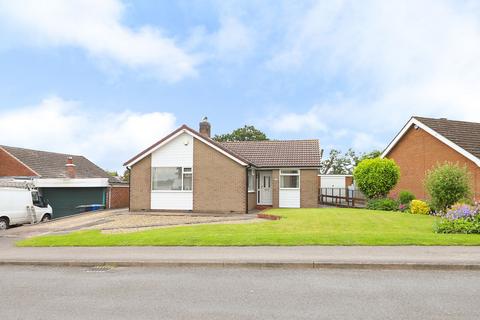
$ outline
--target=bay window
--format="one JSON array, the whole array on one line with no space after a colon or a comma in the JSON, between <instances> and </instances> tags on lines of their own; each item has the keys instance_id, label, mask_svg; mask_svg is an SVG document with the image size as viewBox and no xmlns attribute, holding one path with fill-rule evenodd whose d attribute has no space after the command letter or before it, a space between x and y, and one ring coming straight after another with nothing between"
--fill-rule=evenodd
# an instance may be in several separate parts
<instances>
[{"instance_id":1,"label":"bay window","mask_svg":"<svg viewBox=\"0 0 480 320\"><path fill-rule=\"evenodd\" d=\"M300 178L300 171L297 169L283 169L281 170L280 171L280 188L285 189L297 189L299 188Z\"/></svg>"},{"instance_id":2,"label":"bay window","mask_svg":"<svg viewBox=\"0 0 480 320\"><path fill-rule=\"evenodd\" d=\"M192 191L192 168L174 167L153 167L152 170L152 190L162 191Z\"/></svg>"}]
</instances>

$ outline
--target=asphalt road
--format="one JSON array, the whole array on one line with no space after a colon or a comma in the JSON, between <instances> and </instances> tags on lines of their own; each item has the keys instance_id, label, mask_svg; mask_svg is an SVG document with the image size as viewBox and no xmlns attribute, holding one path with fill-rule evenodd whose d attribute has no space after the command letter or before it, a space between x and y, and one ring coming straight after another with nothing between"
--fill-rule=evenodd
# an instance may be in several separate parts
<instances>
[{"instance_id":1,"label":"asphalt road","mask_svg":"<svg viewBox=\"0 0 480 320\"><path fill-rule=\"evenodd\" d=\"M0 319L236 319L477 319L480 311L479 295L480 291L480 272L443 271L357 270L308 270L204 268L116 268L112 269L92 268L63 268L0 266Z\"/></svg>"}]
</instances>

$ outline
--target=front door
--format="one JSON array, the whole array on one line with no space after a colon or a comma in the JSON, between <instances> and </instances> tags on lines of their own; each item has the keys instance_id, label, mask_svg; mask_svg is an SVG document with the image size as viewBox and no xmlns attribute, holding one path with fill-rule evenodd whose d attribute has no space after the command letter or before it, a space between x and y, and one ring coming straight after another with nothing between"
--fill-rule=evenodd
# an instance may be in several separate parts
<instances>
[{"instance_id":1,"label":"front door","mask_svg":"<svg viewBox=\"0 0 480 320\"><path fill-rule=\"evenodd\" d=\"M257 204L262 205L272 205L272 173L269 171L260 171L259 174L257 181Z\"/></svg>"}]
</instances>

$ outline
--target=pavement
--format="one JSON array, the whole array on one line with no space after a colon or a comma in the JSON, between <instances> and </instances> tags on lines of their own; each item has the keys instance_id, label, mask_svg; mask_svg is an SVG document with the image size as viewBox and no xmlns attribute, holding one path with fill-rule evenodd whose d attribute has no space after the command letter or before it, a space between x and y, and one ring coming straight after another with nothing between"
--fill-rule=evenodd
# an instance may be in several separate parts
<instances>
[{"instance_id":1,"label":"pavement","mask_svg":"<svg viewBox=\"0 0 480 320\"><path fill-rule=\"evenodd\" d=\"M478 272L462 271L364 270L207 268L96 268L0 266L0 283L1 319L199 319L260 319L264 320L303 319L382 319L477 319L480 309L478 298L480 283Z\"/></svg>"},{"instance_id":2,"label":"pavement","mask_svg":"<svg viewBox=\"0 0 480 320\"><path fill-rule=\"evenodd\" d=\"M266 246L242 247L40 247L16 247L14 243L18 238L0 237L0 265L40 265L63 266L96 266L101 265L124 266L185 266L238 267L271 267L294 268L368 268L411 269L468 270L480 270L480 247L442 246L303 246L292 247Z\"/></svg>"}]
</instances>

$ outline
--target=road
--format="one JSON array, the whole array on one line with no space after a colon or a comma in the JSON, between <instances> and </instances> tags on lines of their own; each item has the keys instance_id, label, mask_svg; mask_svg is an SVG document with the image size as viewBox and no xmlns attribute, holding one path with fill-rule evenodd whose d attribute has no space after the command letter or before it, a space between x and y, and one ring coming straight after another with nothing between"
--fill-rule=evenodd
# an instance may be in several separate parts
<instances>
[{"instance_id":1,"label":"road","mask_svg":"<svg viewBox=\"0 0 480 320\"><path fill-rule=\"evenodd\" d=\"M480 289L480 273L459 271L341 270L198 268L69 268L0 266L0 319L7 319L472 319L477 318L480 307L478 300Z\"/></svg>"}]
</instances>

